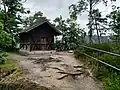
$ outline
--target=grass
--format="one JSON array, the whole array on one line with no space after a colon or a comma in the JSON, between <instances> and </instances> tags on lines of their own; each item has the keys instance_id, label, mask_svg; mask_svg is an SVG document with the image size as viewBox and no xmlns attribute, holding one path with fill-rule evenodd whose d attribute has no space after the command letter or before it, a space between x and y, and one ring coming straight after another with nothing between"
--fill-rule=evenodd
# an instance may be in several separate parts
<instances>
[{"instance_id":1,"label":"grass","mask_svg":"<svg viewBox=\"0 0 120 90\"><path fill-rule=\"evenodd\" d=\"M10 75L5 76L7 77L2 78L0 82L1 82L4 83L2 82L7 83L16 82L17 80L22 79L22 73L23 73L21 69L20 69L18 64L17 61L18 60L14 60L7 57L6 61L5 59L5 64L1 64L0 67L0 73L6 73L11 72L8 74ZM14 72L12 72L10 71L14 70Z\"/></svg>"},{"instance_id":2,"label":"grass","mask_svg":"<svg viewBox=\"0 0 120 90\"><path fill-rule=\"evenodd\" d=\"M17 61L8 59L6 61L5 59L5 64L1 64L0 67L1 68L5 68L10 69L8 68L13 68L17 67Z\"/></svg>"}]
</instances>

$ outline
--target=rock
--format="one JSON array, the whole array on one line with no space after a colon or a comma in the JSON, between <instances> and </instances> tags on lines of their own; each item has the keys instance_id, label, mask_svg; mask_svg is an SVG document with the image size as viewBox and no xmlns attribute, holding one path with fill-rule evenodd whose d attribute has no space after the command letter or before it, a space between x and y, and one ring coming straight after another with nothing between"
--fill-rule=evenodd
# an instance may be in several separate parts
<instances>
[{"instance_id":1,"label":"rock","mask_svg":"<svg viewBox=\"0 0 120 90\"><path fill-rule=\"evenodd\" d=\"M69 51L67 52L69 53L73 53L73 51L71 50Z\"/></svg>"}]
</instances>

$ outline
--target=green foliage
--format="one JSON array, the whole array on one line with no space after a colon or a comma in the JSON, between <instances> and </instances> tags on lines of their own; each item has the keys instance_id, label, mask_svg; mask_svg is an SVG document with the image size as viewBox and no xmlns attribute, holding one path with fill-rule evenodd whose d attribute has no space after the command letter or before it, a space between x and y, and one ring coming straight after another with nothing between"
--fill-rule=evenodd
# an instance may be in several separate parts
<instances>
[{"instance_id":1,"label":"green foliage","mask_svg":"<svg viewBox=\"0 0 120 90\"><path fill-rule=\"evenodd\" d=\"M6 10L6 20L5 18L6 22L6 26L8 30L9 30L11 34L15 34L19 32L20 28L19 30L19 25L23 23L22 22L21 14L25 13L24 9L25 10L25 8L23 8L23 6L21 2L23 0L6 0L4 3L6 8L7 6L8 10L7 12Z\"/></svg>"},{"instance_id":2,"label":"green foliage","mask_svg":"<svg viewBox=\"0 0 120 90\"><path fill-rule=\"evenodd\" d=\"M99 68L97 72L96 70L97 74L96 72L98 78L101 80L102 80L104 88L106 89L104 90L119 90L120 88L120 72L109 67L105 66L102 64L103 65L99 65ZM120 68L119 65L120 67L120 60L119 62L120 58L116 57L118 58L113 57L109 55L104 55L100 57L100 59L112 65L116 66Z\"/></svg>"},{"instance_id":3,"label":"green foliage","mask_svg":"<svg viewBox=\"0 0 120 90\"><path fill-rule=\"evenodd\" d=\"M17 63L16 65L17 62L14 60L10 60L8 57L6 61L5 62L7 63L0 65L1 70L2 69L6 69L4 68L9 69L13 69L17 67ZM5 58L6 56L7 55L9 55L5 53L6 55L5 54Z\"/></svg>"},{"instance_id":4,"label":"green foliage","mask_svg":"<svg viewBox=\"0 0 120 90\"><path fill-rule=\"evenodd\" d=\"M2 51L0 51L0 64L5 64L7 53L6 53Z\"/></svg>"},{"instance_id":5,"label":"green foliage","mask_svg":"<svg viewBox=\"0 0 120 90\"><path fill-rule=\"evenodd\" d=\"M0 46L4 47L2 46L7 47L11 46L12 42L12 40L11 35L4 31L5 30L0 30Z\"/></svg>"},{"instance_id":6,"label":"green foliage","mask_svg":"<svg viewBox=\"0 0 120 90\"><path fill-rule=\"evenodd\" d=\"M54 21L56 26L60 31L61 29L62 35L62 40L55 43L59 44L58 43L60 44L56 46L62 45L60 46L61 50L68 50L76 48L78 44L80 44L83 40L85 34L83 33L85 33L83 29L81 29L79 24L77 24L77 22L70 18L71 19L68 18L67 20L63 20L62 16L59 17L57 17ZM57 49L59 48L58 46Z\"/></svg>"},{"instance_id":7,"label":"green foliage","mask_svg":"<svg viewBox=\"0 0 120 90\"><path fill-rule=\"evenodd\" d=\"M77 48L78 49L74 50L74 54L75 58L79 59L80 58L85 58L85 55L82 53L83 49L84 48L79 48L81 47Z\"/></svg>"},{"instance_id":8,"label":"green foliage","mask_svg":"<svg viewBox=\"0 0 120 90\"><path fill-rule=\"evenodd\" d=\"M107 18L103 18L101 17L101 13L99 11L99 7L98 9L94 9L95 6L101 2L103 2L107 7L107 2L110 1L117 1L115 0L79 0L77 3L70 5L69 9L70 11L70 16L73 20L77 20L77 17L81 15L83 12L87 11L88 13L89 18L88 18L89 20L88 25L87 23L89 29L90 29L88 33L89 37L90 43L93 43L92 39L93 33L94 35L94 30L97 30L97 34L99 43L100 43L100 38L99 38L102 34L106 34L104 33L109 29L106 27L107 23L106 20L107 22Z\"/></svg>"},{"instance_id":9,"label":"green foliage","mask_svg":"<svg viewBox=\"0 0 120 90\"><path fill-rule=\"evenodd\" d=\"M91 47L103 50L108 51L113 51L112 46L114 45L110 44L105 43L107 44L94 44L88 45Z\"/></svg>"},{"instance_id":10,"label":"green foliage","mask_svg":"<svg viewBox=\"0 0 120 90\"><path fill-rule=\"evenodd\" d=\"M82 61L86 63L86 65L87 65L94 70L93 71L94 76L97 76L95 77L102 81L104 89L107 90L119 90L120 88L120 72L107 66L100 63L96 61L89 58L87 58L82 54L80 53L87 53L87 54L92 56L98 58L98 59L110 64L119 68L120 68L120 57L114 56L108 54L102 53L100 53L96 51L87 49L83 49L82 47L79 47L74 53L77 58L80 57L78 58L83 58L84 56L84 59ZM119 50L120 45L110 44L112 45L108 44L97 44L93 45L88 45L91 47L97 48L99 49L108 51L113 52L120 52L120 48Z\"/></svg>"},{"instance_id":11,"label":"green foliage","mask_svg":"<svg viewBox=\"0 0 120 90\"><path fill-rule=\"evenodd\" d=\"M7 45L7 47L11 46L12 42L12 39L10 34L3 30L2 16L2 12L0 12L0 47L4 47L2 46L6 47Z\"/></svg>"},{"instance_id":12,"label":"green foliage","mask_svg":"<svg viewBox=\"0 0 120 90\"><path fill-rule=\"evenodd\" d=\"M118 44L110 44L104 43L106 44L94 44L88 45L88 46L99 49L107 51L112 52L119 54L120 54L120 45ZM91 52L92 52L92 51L91 50Z\"/></svg>"},{"instance_id":13,"label":"green foliage","mask_svg":"<svg viewBox=\"0 0 120 90\"><path fill-rule=\"evenodd\" d=\"M1 54L0 57L0 64L5 64L5 59Z\"/></svg>"},{"instance_id":14,"label":"green foliage","mask_svg":"<svg viewBox=\"0 0 120 90\"><path fill-rule=\"evenodd\" d=\"M3 26L3 30L5 30L0 33L6 35L5 31L6 32L8 33L7 37L8 35L12 38L12 42L11 45L12 43L12 48L17 48L15 47L17 43L16 42L20 40L16 37L18 37L18 33L20 32L21 28L20 26L22 25L22 14L28 13L26 11L25 13L25 8L23 7L22 0L2 0L1 3L2 7L3 6L0 10L2 20L1 18L0 22L1 22ZM8 39L10 38L6 37L7 41L8 41ZM4 37L3 35L0 37Z\"/></svg>"},{"instance_id":15,"label":"green foliage","mask_svg":"<svg viewBox=\"0 0 120 90\"><path fill-rule=\"evenodd\" d=\"M74 19L72 20L77 20L77 16L78 14L81 15L81 13L85 12L85 11L87 8L88 4L86 0L79 0L77 4L75 4L77 5L73 4L69 6L69 12L70 10L69 14L70 12L70 18Z\"/></svg>"},{"instance_id":16,"label":"green foliage","mask_svg":"<svg viewBox=\"0 0 120 90\"><path fill-rule=\"evenodd\" d=\"M4 64L6 59L5 56L6 58L6 53L5 53L1 50L6 49L12 45L12 39L10 34L3 30L2 16L2 12L0 12L0 64Z\"/></svg>"},{"instance_id":17,"label":"green foliage","mask_svg":"<svg viewBox=\"0 0 120 90\"><path fill-rule=\"evenodd\" d=\"M54 49L58 51L62 51L63 49L63 45L61 41L57 40L54 44Z\"/></svg>"},{"instance_id":18,"label":"green foliage","mask_svg":"<svg viewBox=\"0 0 120 90\"><path fill-rule=\"evenodd\" d=\"M113 5L113 9L112 7L113 11L109 14L111 15L108 16L111 21L110 20L109 26L111 27L115 34L112 39L115 40L116 43L120 43L120 7L117 7Z\"/></svg>"},{"instance_id":19,"label":"green foliage","mask_svg":"<svg viewBox=\"0 0 120 90\"><path fill-rule=\"evenodd\" d=\"M104 54L98 58L101 58L99 59L106 62L110 64L119 68L120 68L120 60L119 62L120 58L120 57L108 55L109 54Z\"/></svg>"},{"instance_id":20,"label":"green foliage","mask_svg":"<svg viewBox=\"0 0 120 90\"><path fill-rule=\"evenodd\" d=\"M106 90L120 90L120 73L114 72L110 73L109 71L109 76L104 79L103 82L105 89ZM113 73L114 73L114 74L113 75Z\"/></svg>"},{"instance_id":21,"label":"green foliage","mask_svg":"<svg viewBox=\"0 0 120 90\"><path fill-rule=\"evenodd\" d=\"M46 18L48 17L43 16L43 13L40 11L39 11L32 16L26 17L23 21L23 28L25 29L33 25L46 21L47 20L48 21L50 20Z\"/></svg>"},{"instance_id":22,"label":"green foliage","mask_svg":"<svg viewBox=\"0 0 120 90\"><path fill-rule=\"evenodd\" d=\"M92 12L92 33L96 32L98 38L98 42L100 45L101 41L101 37L102 35L106 35L106 33L109 29L104 26L101 25L107 25L107 18L103 18L100 11L98 10L100 9L93 9ZM86 24L88 25L88 28L90 28L90 23ZM89 34L90 36L90 31Z\"/></svg>"}]
</instances>

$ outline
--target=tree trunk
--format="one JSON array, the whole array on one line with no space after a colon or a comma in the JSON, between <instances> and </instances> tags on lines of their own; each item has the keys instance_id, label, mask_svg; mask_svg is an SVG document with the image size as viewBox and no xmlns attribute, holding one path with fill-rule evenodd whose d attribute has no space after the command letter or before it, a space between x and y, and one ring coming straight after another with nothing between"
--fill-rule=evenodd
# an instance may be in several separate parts
<instances>
[{"instance_id":1,"label":"tree trunk","mask_svg":"<svg viewBox=\"0 0 120 90\"><path fill-rule=\"evenodd\" d=\"M92 42L92 0L90 0L90 7L89 18L90 18L89 23L89 27L90 29L89 34L89 39L91 44Z\"/></svg>"},{"instance_id":2,"label":"tree trunk","mask_svg":"<svg viewBox=\"0 0 120 90\"><path fill-rule=\"evenodd\" d=\"M95 24L97 32L98 40L99 45L100 44L100 40L99 33L97 25L97 19L95 17Z\"/></svg>"},{"instance_id":3,"label":"tree trunk","mask_svg":"<svg viewBox=\"0 0 120 90\"><path fill-rule=\"evenodd\" d=\"M4 20L3 18L4 26L4 32L5 30L8 34L9 32L7 30L6 26L7 16L7 12L5 2L5 0L2 0L3 5L4 9Z\"/></svg>"}]
</instances>

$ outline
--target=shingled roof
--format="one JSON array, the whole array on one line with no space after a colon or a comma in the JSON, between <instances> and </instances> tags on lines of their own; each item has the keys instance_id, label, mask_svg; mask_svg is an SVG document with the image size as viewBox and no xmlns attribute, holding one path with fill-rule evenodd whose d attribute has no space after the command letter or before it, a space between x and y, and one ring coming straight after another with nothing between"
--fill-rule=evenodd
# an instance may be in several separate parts
<instances>
[{"instance_id":1,"label":"shingled roof","mask_svg":"<svg viewBox=\"0 0 120 90\"><path fill-rule=\"evenodd\" d=\"M59 30L48 21L42 21L44 22L40 22L29 27L25 29L21 32L20 31L20 35L22 33L26 33L42 25L46 23L52 28L53 28L54 31L59 35L63 34L59 31L61 30Z\"/></svg>"}]
</instances>

